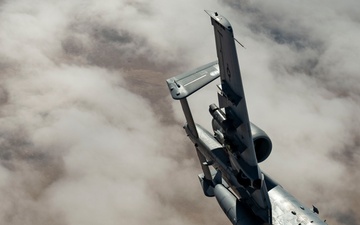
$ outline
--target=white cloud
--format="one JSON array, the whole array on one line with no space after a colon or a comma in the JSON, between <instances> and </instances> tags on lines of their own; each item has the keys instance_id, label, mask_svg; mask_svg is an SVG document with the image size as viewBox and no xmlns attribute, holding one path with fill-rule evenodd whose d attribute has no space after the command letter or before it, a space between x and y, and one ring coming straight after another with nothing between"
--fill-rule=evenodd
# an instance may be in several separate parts
<instances>
[{"instance_id":1,"label":"white cloud","mask_svg":"<svg viewBox=\"0 0 360 225\"><path fill-rule=\"evenodd\" d=\"M356 166L359 161L359 93L358 58L360 45L357 41L359 16L356 10L358 3L354 1L316 1L312 3L279 1L270 3L257 1L221 1L210 3L206 1L171 2L167 1L72 1L54 2L34 1L30 4L24 1L1 2L0 19L0 156L0 191L3 198L0 213L0 219L8 224L134 224L146 222L152 224L215 224L228 222L215 200L203 197L196 175L200 170L193 147L186 138L179 122L184 121L180 112L173 112L172 104L165 85L165 79L215 59L216 55L212 27L204 9L217 10L232 22L237 37L247 48L238 48L239 57L251 119L268 133L273 141L274 148L269 160L261 166L304 202L318 204L330 224L358 224L359 218L354 211L360 207L354 196L359 196ZM207 106L216 100L216 88L213 84L190 99L195 119L203 125L210 127Z\"/></svg>"}]
</instances>

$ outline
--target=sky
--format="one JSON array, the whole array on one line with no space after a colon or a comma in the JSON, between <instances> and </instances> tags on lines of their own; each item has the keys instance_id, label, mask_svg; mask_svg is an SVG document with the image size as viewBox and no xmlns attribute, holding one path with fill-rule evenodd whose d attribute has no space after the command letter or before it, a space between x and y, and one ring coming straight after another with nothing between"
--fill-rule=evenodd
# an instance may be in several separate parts
<instances>
[{"instance_id":1,"label":"sky","mask_svg":"<svg viewBox=\"0 0 360 225\"><path fill-rule=\"evenodd\" d=\"M331 224L360 225L360 193L360 174L358 167L360 160L360 63L360 25L359 2L354 0L337 1L333 0L297 1L222 0L214 1L117 0L95 1L74 0L52 1L0 0L0 194L2 202L0 206L0 220L9 225L138 224L230 224L215 200L204 196L196 176L201 170L193 147L182 129L184 119L178 102L172 100L166 86L166 79L215 60L216 54L212 27L208 15L202 10L207 9L219 12L231 22L236 37L245 47L236 46L246 94L250 120L267 132L273 143L272 155L259 166L308 207L314 204L319 208L321 217ZM189 98L196 122L210 129L209 104L217 102L215 82Z\"/></svg>"}]
</instances>

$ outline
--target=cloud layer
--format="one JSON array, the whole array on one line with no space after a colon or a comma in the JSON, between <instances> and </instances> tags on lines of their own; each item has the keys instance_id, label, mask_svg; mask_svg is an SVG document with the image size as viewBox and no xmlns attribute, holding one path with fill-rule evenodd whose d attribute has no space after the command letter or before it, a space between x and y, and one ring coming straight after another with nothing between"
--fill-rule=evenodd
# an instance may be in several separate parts
<instances>
[{"instance_id":1,"label":"cloud layer","mask_svg":"<svg viewBox=\"0 0 360 225\"><path fill-rule=\"evenodd\" d=\"M175 3L162 0L150 1L61 1L15 1L0 1L0 163L0 193L2 197L0 220L7 224L52 224L57 225L80 224L216 224L228 222L215 201L203 196L196 177L200 170L193 148L181 129L183 118L177 102L171 102L164 79L216 59L212 27L203 9L217 10L231 21L238 39L246 46L246 50L238 48L239 59L245 85L251 119L268 133L274 144L273 154L261 167L307 205L316 204L330 224L359 224L359 174L357 170L359 163L360 66L357 62L360 50L358 4L354 1L331 2L317 1L311 3L279 1L271 3L259 1L220 1L212 3L205 1ZM215 86L211 85L191 99L195 118L199 123L209 127L208 105L216 100Z\"/></svg>"}]
</instances>

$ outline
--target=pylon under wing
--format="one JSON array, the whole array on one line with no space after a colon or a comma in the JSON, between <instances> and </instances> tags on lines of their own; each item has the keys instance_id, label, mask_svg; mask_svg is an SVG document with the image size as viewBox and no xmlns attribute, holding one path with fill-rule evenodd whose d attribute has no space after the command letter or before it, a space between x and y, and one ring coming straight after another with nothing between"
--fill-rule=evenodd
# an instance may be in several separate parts
<instances>
[{"instance_id":1,"label":"pylon under wing","mask_svg":"<svg viewBox=\"0 0 360 225\"><path fill-rule=\"evenodd\" d=\"M249 225L272 224L276 225L287 224L297 225L310 223L320 225L325 224L310 210L306 208L278 184L262 172L258 164L268 157L272 148L271 140L264 131L250 122L248 114L246 102L236 50L232 27L227 19L215 12L206 11L211 18L211 23L214 29L218 61L213 62L186 73L166 80L173 99L180 100L187 123L183 127L195 147L203 173L198 176L205 195L209 197L215 196L219 204L229 219L234 224ZM218 106L212 103L209 107L209 111L213 118L212 122L213 134L194 122L187 100L188 96L211 82L220 76L220 82L218 96Z\"/></svg>"},{"instance_id":2,"label":"pylon under wing","mask_svg":"<svg viewBox=\"0 0 360 225\"><path fill-rule=\"evenodd\" d=\"M221 80L220 92L218 94L220 108L224 108L223 118L219 119L215 118L215 120L219 125L226 141L225 144L229 153L230 162L238 181L247 191L251 195L251 199L256 204L252 205L253 212L265 221L271 224L271 205L265 182L257 161L250 125L242 81L236 50L235 42L232 28L228 20L215 12L205 11L210 15L212 24L214 28L215 39ZM214 105L211 110L217 110Z\"/></svg>"}]
</instances>

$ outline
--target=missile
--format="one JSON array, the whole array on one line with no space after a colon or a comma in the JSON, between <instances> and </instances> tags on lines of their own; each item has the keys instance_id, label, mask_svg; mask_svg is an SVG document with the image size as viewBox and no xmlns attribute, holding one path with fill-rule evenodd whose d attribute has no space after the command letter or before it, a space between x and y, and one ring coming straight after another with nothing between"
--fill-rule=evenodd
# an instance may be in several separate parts
<instances>
[{"instance_id":1,"label":"missile","mask_svg":"<svg viewBox=\"0 0 360 225\"><path fill-rule=\"evenodd\" d=\"M228 120L227 119L225 113L219 108L215 104L211 104L209 107L209 111L214 120L222 129L223 131L227 131L234 130L234 128L230 121ZM214 121L213 124L213 129L217 129L214 126Z\"/></svg>"}]
</instances>

